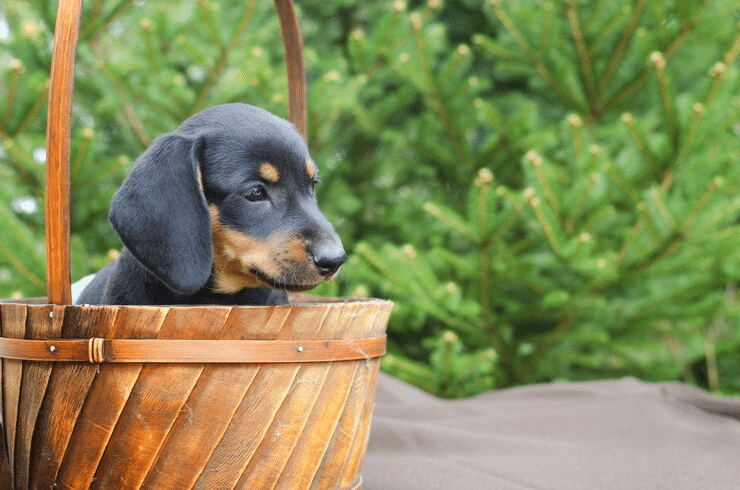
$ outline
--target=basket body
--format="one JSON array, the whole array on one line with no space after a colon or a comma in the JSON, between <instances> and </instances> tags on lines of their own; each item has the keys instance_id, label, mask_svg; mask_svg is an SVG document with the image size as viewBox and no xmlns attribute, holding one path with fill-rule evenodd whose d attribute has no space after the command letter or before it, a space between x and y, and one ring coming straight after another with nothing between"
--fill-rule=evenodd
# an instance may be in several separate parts
<instances>
[{"instance_id":1,"label":"basket body","mask_svg":"<svg viewBox=\"0 0 740 490\"><path fill-rule=\"evenodd\" d=\"M43 362L7 359L2 360L2 416L13 488L126 489L207 489L346 489L359 487L361 465L367 441L379 366L379 358L329 362L244 364L240 363L136 363ZM392 303L378 300L332 300L277 306L203 307L71 306L0 304L0 326L3 338L60 339L102 337L120 339L301 340L360 339L384 334Z\"/></svg>"}]
</instances>

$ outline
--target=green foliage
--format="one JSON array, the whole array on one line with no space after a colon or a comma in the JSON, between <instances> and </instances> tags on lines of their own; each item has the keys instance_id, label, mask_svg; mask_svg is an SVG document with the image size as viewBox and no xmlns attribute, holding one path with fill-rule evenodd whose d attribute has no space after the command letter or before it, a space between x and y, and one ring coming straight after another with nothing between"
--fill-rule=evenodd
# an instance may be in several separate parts
<instances>
[{"instance_id":1,"label":"green foliage","mask_svg":"<svg viewBox=\"0 0 740 490\"><path fill-rule=\"evenodd\" d=\"M733 0L578 2L572 0L381 2L298 0L309 83L309 144L323 174L318 200L341 234L352 257L338 282L319 289L324 294L382 296L396 301L384 369L443 397L465 396L496 387L543 381L588 379L632 375L651 380L680 379L725 392L740 393L740 310L735 286L740 278L740 256L735 252L740 236L740 95L738 8ZM145 145L196 111L221 102L244 101L284 114L286 86L277 21L271 2L223 0L175 3L99 0L84 4L73 115L73 271L75 279L100 268L119 243L105 217L110 197ZM43 155L46 99L54 12L46 3L17 1L0 7L9 35L0 42L0 192L1 196L0 295L43 295Z\"/></svg>"}]
</instances>

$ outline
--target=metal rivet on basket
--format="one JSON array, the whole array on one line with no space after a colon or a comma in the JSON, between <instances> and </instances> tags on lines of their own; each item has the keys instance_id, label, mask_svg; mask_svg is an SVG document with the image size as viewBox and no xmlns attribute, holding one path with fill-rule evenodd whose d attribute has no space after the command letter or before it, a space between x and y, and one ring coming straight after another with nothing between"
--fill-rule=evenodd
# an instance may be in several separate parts
<instances>
[{"instance_id":1,"label":"metal rivet on basket","mask_svg":"<svg viewBox=\"0 0 740 490\"><path fill-rule=\"evenodd\" d=\"M50 312L49 313L49 317L52 318L53 318L54 314L54 312L52 311Z\"/></svg>"},{"instance_id":2,"label":"metal rivet on basket","mask_svg":"<svg viewBox=\"0 0 740 490\"><path fill-rule=\"evenodd\" d=\"M57 347L55 345L51 345L50 347L49 345L49 350L51 353L55 353L57 351Z\"/></svg>"},{"instance_id":3,"label":"metal rivet on basket","mask_svg":"<svg viewBox=\"0 0 740 490\"><path fill-rule=\"evenodd\" d=\"M299 346L298 345L297 350L299 353L304 351L304 347L303 346Z\"/></svg>"}]
</instances>

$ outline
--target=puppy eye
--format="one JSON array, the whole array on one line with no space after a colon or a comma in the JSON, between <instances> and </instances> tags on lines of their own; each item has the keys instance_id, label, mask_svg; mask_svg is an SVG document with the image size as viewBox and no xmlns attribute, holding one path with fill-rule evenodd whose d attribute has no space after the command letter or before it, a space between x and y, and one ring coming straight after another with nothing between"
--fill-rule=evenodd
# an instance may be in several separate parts
<instances>
[{"instance_id":1,"label":"puppy eye","mask_svg":"<svg viewBox=\"0 0 740 490\"><path fill-rule=\"evenodd\" d=\"M246 191L244 195L246 199L253 202L266 200L268 197L265 188L262 186L255 186Z\"/></svg>"}]
</instances>

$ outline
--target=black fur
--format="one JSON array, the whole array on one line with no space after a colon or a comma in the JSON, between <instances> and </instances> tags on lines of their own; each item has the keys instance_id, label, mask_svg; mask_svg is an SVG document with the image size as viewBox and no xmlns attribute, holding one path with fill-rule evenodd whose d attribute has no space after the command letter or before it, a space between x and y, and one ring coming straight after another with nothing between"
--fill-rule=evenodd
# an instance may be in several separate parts
<instances>
[{"instance_id":1,"label":"black fur","mask_svg":"<svg viewBox=\"0 0 740 490\"><path fill-rule=\"evenodd\" d=\"M290 123L261 109L243 104L228 104L207 109L184 122L176 131L158 138L137 160L133 169L112 199L109 219L125 244L119 258L99 272L78 298L78 304L274 304L287 302L286 290L307 289L334 275L346 257L337 233L318 208L313 190L315 182L306 164L310 158L305 142ZM246 243L257 243L261 258L241 257L247 266L235 273L239 280L251 282L249 286L233 290L219 286L212 241L212 215L215 211L218 217L218 226L229 231L234 240L244 237ZM259 168L265 163L271 164L280 176L276 182L265 178Z\"/></svg>"}]
</instances>

